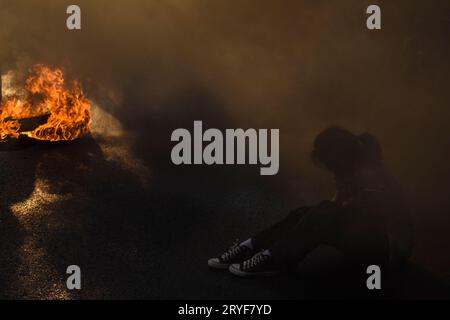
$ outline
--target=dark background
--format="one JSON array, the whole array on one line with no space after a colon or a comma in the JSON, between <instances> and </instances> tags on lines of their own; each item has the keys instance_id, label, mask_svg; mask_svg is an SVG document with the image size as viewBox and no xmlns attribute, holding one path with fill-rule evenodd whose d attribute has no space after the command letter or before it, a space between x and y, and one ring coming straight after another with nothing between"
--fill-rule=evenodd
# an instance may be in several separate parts
<instances>
[{"instance_id":1,"label":"dark background","mask_svg":"<svg viewBox=\"0 0 450 320\"><path fill-rule=\"evenodd\" d=\"M449 1L237 1L137 1L76 1L82 10L82 31L68 31L65 26L67 1L33 0L0 1L0 64L4 72L12 68L22 74L35 62L64 67L70 78L80 79L94 104L93 135L74 143L50 144L23 142L4 144L0 153L0 298L277 298L342 297L342 285L329 284L316 274L327 263L316 262L294 281L290 278L273 281L244 281L206 269L206 259L226 247L235 237L245 237L281 217L291 208L330 197L333 189L331 177L310 164L309 154L313 137L326 126L340 125L359 133L367 131L377 136L383 145L386 163L404 187L416 224L416 241L412 268L396 297L447 297L446 284L450 278L450 221L449 182L450 138L448 126L450 94L448 90L450 11ZM261 178L258 166L196 167L170 164L170 132L179 127L192 128L193 120L202 120L205 127L230 128L280 128L280 174ZM83 290L74 293L65 290L65 268L71 264L79 264L83 273ZM382 31L367 31L365 10L370 3L382 6Z\"/></svg>"}]
</instances>

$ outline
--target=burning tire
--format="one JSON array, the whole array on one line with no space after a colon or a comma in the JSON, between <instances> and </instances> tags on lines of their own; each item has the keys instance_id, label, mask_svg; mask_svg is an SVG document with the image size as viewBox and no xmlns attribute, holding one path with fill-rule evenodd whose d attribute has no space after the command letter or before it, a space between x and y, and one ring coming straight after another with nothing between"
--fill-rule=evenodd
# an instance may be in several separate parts
<instances>
[{"instance_id":1,"label":"burning tire","mask_svg":"<svg viewBox=\"0 0 450 320\"><path fill-rule=\"evenodd\" d=\"M13 138L27 137L33 139L48 141L70 141L81 137L90 131L91 115L91 103L85 96L79 82L74 81L67 85L64 78L64 73L60 68L52 69L43 65L34 65L25 83L25 87L21 96L13 95L3 99L0 105L0 142Z\"/></svg>"}]
</instances>

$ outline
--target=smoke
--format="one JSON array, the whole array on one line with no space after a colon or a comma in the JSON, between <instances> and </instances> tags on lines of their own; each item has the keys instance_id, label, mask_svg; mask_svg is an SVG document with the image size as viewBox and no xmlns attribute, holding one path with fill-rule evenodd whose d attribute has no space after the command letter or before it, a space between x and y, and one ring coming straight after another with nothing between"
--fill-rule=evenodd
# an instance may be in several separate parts
<instances>
[{"instance_id":1,"label":"smoke","mask_svg":"<svg viewBox=\"0 0 450 320\"><path fill-rule=\"evenodd\" d=\"M450 174L448 167L450 140L448 126L450 94L447 87L450 68L448 34L450 26L448 1L376 1L382 8L382 31L368 31L365 26L365 9L374 1L330 1L204 0L128 1L84 0L76 1L82 10L82 31L70 31L65 28L66 8L72 1L50 0L0 0L0 62L4 69L15 68L24 70L33 63L41 62L65 67L70 75L83 81L90 96L98 101L110 101L102 105L137 136L136 149L143 157L160 158L168 163L170 151L169 133L177 127L191 127L193 120L202 120L211 127L280 128L281 154L280 184L285 185L299 177L309 182L321 177L309 162L309 150L315 134L328 125L342 125L358 133L367 131L377 136L383 145L387 163L399 177L409 192L449 208L448 197Z\"/></svg>"}]
</instances>

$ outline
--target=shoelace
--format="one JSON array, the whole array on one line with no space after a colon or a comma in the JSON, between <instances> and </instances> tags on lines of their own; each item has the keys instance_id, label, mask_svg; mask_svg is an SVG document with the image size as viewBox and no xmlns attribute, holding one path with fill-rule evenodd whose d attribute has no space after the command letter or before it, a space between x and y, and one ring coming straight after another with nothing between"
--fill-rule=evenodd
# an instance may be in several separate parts
<instances>
[{"instance_id":1,"label":"shoelace","mask_svg":"<svg viewBox=\"0 0 450 320\"><path fill-rule=\"evenodd\" d=\"M267 260L269 256L268 255L264 255L261 250L261 252L255 255L250 259L243 262L243 269L246 270L254 267L258 265L258 264Z\"/></svg>"},{"instance_id":2,"label":"shoelace","mask_svg":"<svg viewBox=\"0 0 450 320\"><path fill-rule=\"evenodd\" d=\"M241 247L238 239L236 239L232 245L225 253L221 255L221 259L224 261L230 260L234 258L236 255L240 253L242 248Z\"/></svg>"}]
</instances>

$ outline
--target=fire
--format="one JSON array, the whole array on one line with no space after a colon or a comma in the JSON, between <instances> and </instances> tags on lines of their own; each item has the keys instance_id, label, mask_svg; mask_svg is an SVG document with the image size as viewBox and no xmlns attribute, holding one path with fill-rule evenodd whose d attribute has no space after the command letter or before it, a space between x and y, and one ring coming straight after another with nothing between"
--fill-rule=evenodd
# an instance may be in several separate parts
<instances>
[{"instance_id":1,"label":"fire","mask_svg":"<svg viewBox=\"0 0 450 320\"><path fill-rule=\"evenodd\" d=\"M53 69L43 65L36 65L30 70L30 74L25 83L25 92L24 97L10 97L1 102L0 107L0 141L4 141L11 137L18 138L23 135L34 139L52 141L73 140L82 136L90 131L91 113L91 103L85 96L79 82L75 81L68 86L65 82L63 71L59 68ZM23 120L33 118L40 118L44 119L48 117L46 122L31 130L23 129Z\"/></svg>"}]
</instances>

